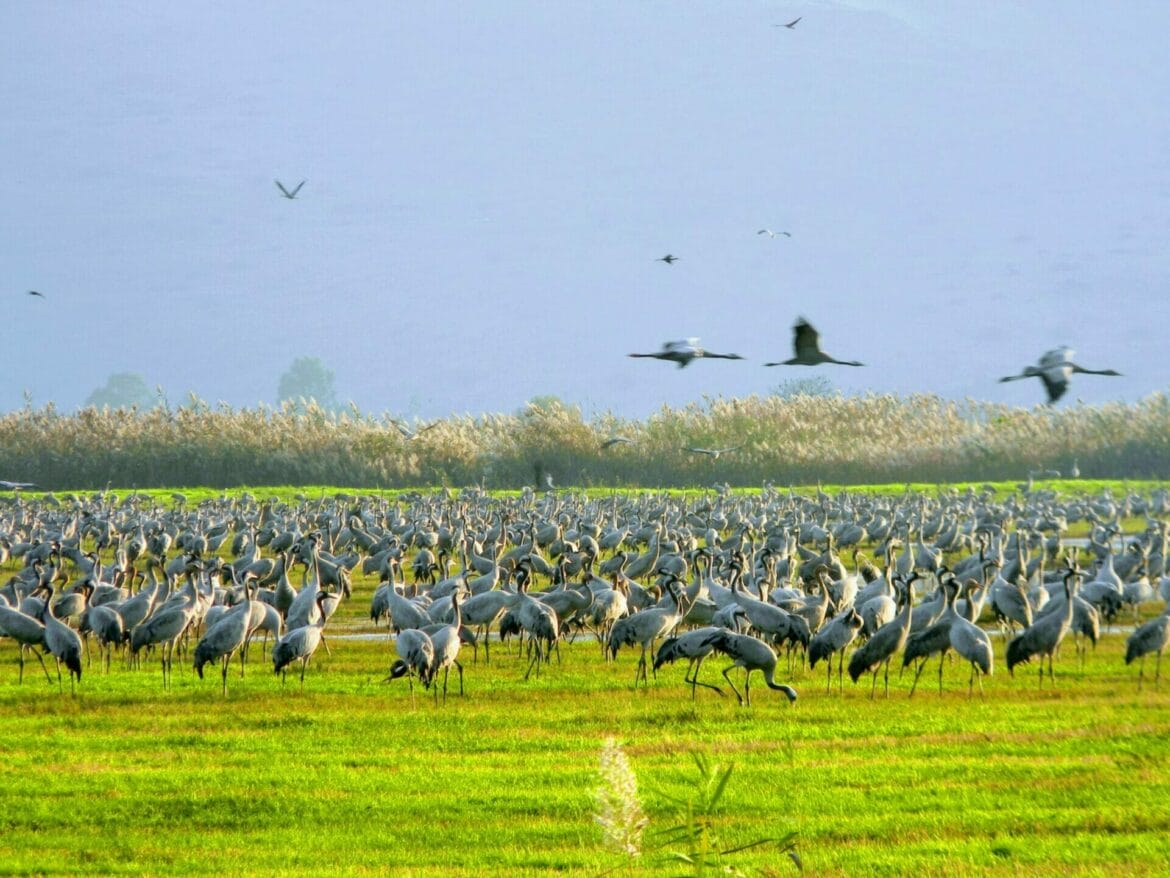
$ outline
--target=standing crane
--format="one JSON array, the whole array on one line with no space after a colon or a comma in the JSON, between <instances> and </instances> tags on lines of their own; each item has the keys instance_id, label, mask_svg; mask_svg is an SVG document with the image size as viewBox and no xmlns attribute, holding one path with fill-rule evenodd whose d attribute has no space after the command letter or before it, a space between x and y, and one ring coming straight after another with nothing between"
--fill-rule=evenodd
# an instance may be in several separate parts
<instances>
[{"instance_id":1,"label":"standing crane","mask_svg":"<svg viewBox=\"0 0 1170 878\"><path fill-rule=\"evenodd\" d=\"M1047 655L1050 682L1055 683L1052 665L1054 653L1069 630L1074 609L1075 581L1080 575L1079 568L1071 558L1069 568L1063 578L1065 604L1064 611L1041 617L1008 644L1006 656L1009 673L1012 673L1015 665L1028 662L1032 657L1040 656L1039 685L1042 686L1044 677L1043 658Z\"/></svg>"},{"instance_id":2,"label":"standing crane","mask_svg":"<svg viewBox=\"0 0 1170 878\"><path fill-rule=\"evenodd\" d=\"M971 677L969 681L969 698L973 693L973 686L978 670L981 695L983 695L982 676L989 676L993 673L994 658L991 643L987 633L959 612L956 612L949 631L949 640L952 649L971 665ZM968 580L968 586L978 587L976 580ZM969 602L972 613L974 611L974 600Z\"/></svg>"},{"instance_id":3,"label":"standing crane","mask_svg":"<svg viewBox=\"0 0 1170 878\"><path fill-rule=\"evenodd\" d=\"M843 689L844 653L846 648L857 636L864 622L861 616L853 607L849 607L834 617L819 630L810 640L808 650L810 669L815 668L816 663L822 658L826 659L827 669L827 692L831 690L832 656L838 653L839 688Z\"/></svg>"},{"instance_id":4,"label":"standing crane","mask_svg":"<svg viewBox=\"0 0 1170 878\"><path fill-rule=\"evenodd\" d=\"M42 666L47 680L52 683L39 648L45 647L45 627L40 621L0 601L0 633L11 638L19 644L19 682L23 682L26 651L31 650L36 655Z\"/></svg>"},{"instance_id":5,"label":"standing crane","mask_svg":"<svg viewBox=\"0 0 1170 878\"><path fill-rule=\"evenodd\" d=\"M241 651L241 678L244 674L244 658L242 650L251 632L252 615L249 607L245 606L242 610L224 615L215 625L208 629L196 647L194 657L194 667L200 679L203 679L203 666L211 661L222 660L222 692L226 698L227 692L227 676L231 658L237 651ZM251 604L250 583L245 586L249 589L245 604Z\"/></svg>"},{"instance_id":6,"label":"standing crane","mask_svg":"<svg viewBox=\"0 0 1170 878\"><path fill-rule=\"evenodd\" d=\"M888 698L889 662L896 653L904 648L910 632L911 617L914 604L913 581L919 577L917 571L913 571L908 579L903 583L898 576L894 576L894 583L901 586L902 608L898 616L875 631L865 643L854 652L849 661L848 672L854 684L865 673L872 672L871 701L875 698L878 668L884 668L885 693Z\"/></svg>"},{"instance_id":7,"label":"standing crane","mask_svg":"<svg viewBox=\"0 0 1170 878\"><path fill-rule=\"evenodd\" d=\"M1156 653L1155 689L1157 688L1160 677L1160 664L1163 653L1170 643L1170 604L1162 614L1138 627L1129 637L1126 642L1125 664L1129 665L1136 659L1140 658L1138 689L1140 691L1144 676L1144 657L1150 653Z\"/></svg>"},{"instance_id":8,"label":"standing crane","mask_svg":"<svg viewBox=\"0 0 1170 878\"><path fill-rule=\"evenodd\" d=\"M63 686L60 668L61 662L65 664L70 673L71 687L71 694L75 694L74 677L80 683L82 671L81 659L82 653L82 643L78 633L56 617L52 605L52 589L50 588L46 597L43 617L45 646L56 660L59 686L63 691Z\"/></svg>"},{"instance_id":9,"label":"standing crane","mask_svg":"<svg viewBox=\"0 0 1170 878\"><path fill-rule=\"evenodd\" d=\"M680 581L676 574L670 573L664 587L673 606L655 606L638 612L617 621L612 628L609 647L611 655L615 657L620 647L626 644L637 644L641 646L641 653L635 676L635 689L640 681L647 684L647 656L653 645L660 637L667 636L677 627L685 615L678 589Z\"/></svg>"},{"instance_id":10,"label":"standing crane","mask_svg":"<svg viewBox=\"0 0 1170 878\"><path fill-rule=\"evenodd\" d=\"M688 669L683 681L692 685L692 701L696 699L696 686L702 686L717 692L722 696L723 692L719 687L699 681L697 675L705 658L719 648L723 642L723 628L711 626L704 626L667 639L660 647L653 663L654 673L664 664L683 658L688 659Z\"/></svg>"}]
</instances>

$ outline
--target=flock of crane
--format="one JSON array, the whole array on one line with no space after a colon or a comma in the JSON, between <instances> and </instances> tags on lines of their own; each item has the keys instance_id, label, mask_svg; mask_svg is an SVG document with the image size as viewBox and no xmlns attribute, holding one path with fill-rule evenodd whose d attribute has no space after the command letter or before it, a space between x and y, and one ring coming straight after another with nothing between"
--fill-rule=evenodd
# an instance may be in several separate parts
<instances>
[{"instance_id":1,"label":"flock of crane","mask_svg":"<svg viewBox=\"0 0 1170 878\"><path fill-rule=\"evenodd\" d=\"M1085 368L1072 361L1074 351L1066 345L1044 352L1037 365L1026 366L1020 373L1000 378L1000 383L1035 377L1040 379L1045 389L1048 405L1055 404L1066 392L1073 374L1089 374L1120 377L1121 373L1111 369L1098 370ZM804 317L799 317L793 327L793 356L787 360L763 363L767 367L790 365L816 366L822 364L832 364L859 367L865 365L857 361L837 359L822 350L817 330ZM697 338L665 342L659 351L644 353L632 353L627 356L638 358L652 358L675 363L680 368L684 368L697 359L718 359L741 360L746 358L736 353L715 353L701 347ZM667 254L670 260L678 259Z\"/></svg>"},{"instance_id":2,"label":"flock of crane","mask_svg":"<svg viewBox=\"0 0 1170 878\"><path fill-rule=\"evenodd\" d=\"M940 693L949 653L969 667L968 694L994 671L996 627L1004 633L1006 668L1036 660L1041 687L1070 634L1078 654L1101 637L1108 623L1130 621L1125 663L1141 660L1140 689L1146 655L1156 655L1155 686L1170 633L1170 492L1070 499L1032 486L1003 499L987 489L883 497L849 493L803 497L767 485L758 493L738 496L721 487L698 499L649 494L598 498L552 491L496 499L474 489L385 499L341 494L288 504L244 494L189 505L181 494L166 506L143 495L15 496L0 507L0 563L13 571L0 590L0 634L17 648L20 682L30 652L53 683L44 652L55 660L59 689L64 665L74 691L95 647L106 674L116 652L131 669L152 655L170 687L176 654L199 674L218 665L225 696L232 657L239 656L241 675L254 637L271 638L274 673L297 669L303 687L308 666L360 573L362 583L377 578L368 613L375 625L389 624L397 653L386 680L404 677L447 698L448 676L456 670L461 694L467 649L491 666L491 644L512 641L526 663L525 680L560 658L560 641L581 635L595 638L607 662L629 646L639 651L633 686L646 685L667 664L686 659L685 684L724 694L722 687L699 678L705 659L725 656L722 676L740 703L751 703L750 675L759 670L767 686L795 702L797 691L776 679L781 666L825 664L826 686L869 677L871 699L881 674L888 697L890 663L913 670L912 694L928 662L937 660ZM1089 528L1082 546L1063 537L1077 521ZM1168 605L1142 625L1138 614L1159 600ZM1122 524L1145 517L1145 529L1126 535ZM741 689L731 672L743 669Z\"/></svg>"}]
</instances>

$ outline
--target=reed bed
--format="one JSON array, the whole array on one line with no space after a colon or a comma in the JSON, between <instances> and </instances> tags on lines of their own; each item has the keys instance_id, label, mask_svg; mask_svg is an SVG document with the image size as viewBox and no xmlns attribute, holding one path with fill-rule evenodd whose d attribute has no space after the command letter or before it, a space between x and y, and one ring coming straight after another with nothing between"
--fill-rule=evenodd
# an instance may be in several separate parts
<instances>
[{"instance_id":1,"label":"reed bed","mask_svg":"<svg viewBox=\"0 0 1170 878\"><path fill-rule=\"evenodd\" d=\"M0 415L0 475L57 490L116 484L135 487L336 484L369 488L448 484L511 488L537 482L541 473L551 474L557 485L636 487L684 487L724 481L738 487L763 484L944 482L1021 479L1032 471L1056 470L1066 474L1075 460L1083 476L1094 478L1160 478L1170 471L1170 397L1160 392L1133 404L1025 409L969 400L953 401L927 395L894 395L707 398L679 409L664 407L642 421L606 414L585 420L577 407L556 404L532 405L518 414L454 415L408 441L387 415L374 416L355 408L331 413L312 403L250 408L213 407L195 398L178 408L58 410L52 405ZM603 449L602 442L615 434L633 441ZM736 448L716 458L687 450Z\"/></svg>"}]
</instances>

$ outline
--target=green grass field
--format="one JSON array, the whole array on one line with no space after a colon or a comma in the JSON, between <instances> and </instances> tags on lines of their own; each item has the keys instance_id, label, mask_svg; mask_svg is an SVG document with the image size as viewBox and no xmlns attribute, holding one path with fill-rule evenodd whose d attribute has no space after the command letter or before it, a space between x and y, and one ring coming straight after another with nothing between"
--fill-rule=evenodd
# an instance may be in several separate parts
<instances>
[{"instance_id":1,"label":"green grass field","mask_svg":"<svg viewBox=\"0 0 1170 878\"><path fill-rule=\"evenodd\" d=\"M1170 875L1170 679L1137 692L1137 668L1123 665L1124 633L1108 633L1080 669L1070 640L1056 663L1056 687L1039 689L1034 664L1005 673L1001 640L996 641L997 668L984 697L968 698L966 668L951 662L940 697L933 663L910 700L909 677L892 680L891 697L869 701L868 681L826 694L822 668L778 674L801 691L794 708L755 677L751 708L704 690L693 704L680 666L666 667L648 689L632 689L637 654L627 649L608 665L592 641L564 646L562 659L528 682L513 643L494 650L490 666L465 654L467 694L437 705L419 689L413 705L404 679L383 683L394 652L383 630L376 639L348 639L365 631L373 581L355 573L354 594L330 624L332 656L319 652L301 690L293 675L284 689L255 645L245 680L234 665L225 700L216 670L201 682L177 659L173 690L164 692L157 661L101 675L95 657L74 698L48 684L34 658L18 686L16 645L0 639L0 874L397 874L406 875L683 874L684 868L649 849L635 865L604 848L592 815L601 746L611 735L622 744L638 778L649 835L677 821L669 796L686 798L697 775L691 754L736 766L718 818L717 835L728 846L796 830L806 873L818 875ZM796 874L788 859L764 846L733 857L746 873ZM726 661L715 656L703 668L702 679L715 683Z\"/></svg>"}]
</instances>

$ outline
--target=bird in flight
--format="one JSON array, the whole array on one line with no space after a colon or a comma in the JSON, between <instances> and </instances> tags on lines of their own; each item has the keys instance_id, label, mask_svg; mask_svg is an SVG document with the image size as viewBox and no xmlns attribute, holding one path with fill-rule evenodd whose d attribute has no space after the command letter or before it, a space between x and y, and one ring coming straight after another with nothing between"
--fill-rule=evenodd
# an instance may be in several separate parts
<instances>
[{"instance_id":1,"label":"bird in flight","mask_svg":"<svg viewBox=\"0 0 1170 878\"><path fill-rule=\"evenodd\" d=\"M1000 383L1038 376L1044 384L1048 399L1047 404L1051 405L1058 401L1067 391L1071 375L1075 373L1117 376L1122 374L1112 369L1100 370L1086 369L1073 362L1071 358L1075 352L1067 346L1062 346L1044 353L1037 366L1028 366L1019 374L1000 378Z\"/></svg>"},{"instance_id":2,"label":"bird in flight","mask_svg":"<svg viewBox=\"0 0 1170 878\"><path fill-rule=\"evenodd\" d=\"M783 27L789 29L794 29L796 25L802 18L802 16L796 18L790 22L783 24L774 24L773 27Z\"/></svg>"},{"instance_id":3,"label":"bird in flight","mask_svg":"<svg viewBox=\"0 0 1170 878\"><path fill-rule=\"evenodd\" d=\"M669 265L676 261L680 258L669 253L664 256L657 259L654 261L661 261Z\"/></svg>"},{"instance_id":4,"label":"bird in flight","mask_svg":"<svg viewBox=\"0 0 1170 878\"><path fill-rule=\"evenodd\" d=\"M684 368L694 360L699 358L744 359L740 354L724 354L711 352L699 347L699 338L690 338L685 340L672 341L663 343L661 350L653 353L632 353L627 356L638 358L655 358L676 363L680 368Z\"/></svg>"},{"instance_id":5,"label":"bird in flight","mask_svg":"<svg viewBox=\"0 0 1170 878\"><path fill-rule=\"evenodd\" d=\"M31 483L15 482L4 480L0 480L0 490L15 491L38 488L38 485Z\"/></svg>"},{"instance_id":6,"label":"bird in flight","mask_svg":"<svg viewBox=\"0 0 1170 878\"><path fill-rule=\"evenodd\" d=\"M27 295L43 298L41 299L45 298L44 294L38 291L34 290L29 290Z\"/></svg>"},{"instance_id":7,"label":"bird in flight","mask_svg":"<svg viewBox=\"0 0 1170 878\"><path fill-rule=\"evenodd\" d=\"M277 179L275 183L284 197L288 199L295 199L298 193L306 181L302 180L297 186L290 191Z\"/></svg>"},{"instance_id":8,"label":"bird in flight","mask_svg":"<svg viewBox=\"0 0 1170 878\"><path fill-rule=\"evenodd\" d=\"M773 231L765 228L758 231L757 235L767 234L769 237L774 238L780 235L791 238L791 233L784 231Z\"/></svg>"},{"instance_id":9,"label":"bird in flight","mask_svg":"<svg viewBox=\"0 0 1170 878\"><path fill-rule=\"evenodd\" d=\"M732 447L709 449L705 448L691 447L686 448L685 450L692 453L709 456L712 460L716 460L722 455L738 450L741 446L730 446Z\"/></svg>"},{"instance_id":10,"label":"bird in flight","mask_svg":"<svg viewBox=\"0 0 1170 878\"><path fill-rule=\"evenodd\" d=\"M794 333L793 344L795 356L787 361L766 363L765 366L792 365L804 365L811 366L823 363L829 363L852 366L861 366L865 364L855 361L844 361L836 359L821 350L819 344L819 333L805 318L799 317L793 328Z\"/></svg>"},{"instance_id":11,"label":"bird in flight","mask_svg":"<svg viewBox=\"0 0 1170 878\"><path fill-rule=\"evenodd\" d=\"M606 450L618 444L627 443L631 443L634 441L628 437L620 436L611 436L602 442L600 447L602 450Z\"/></svg>"},{"instance_id":12,"label":"bird in flight","mask_svg":"<svg viewBox=\"0 0 1170 878\"><path fill-rule=\"evenodd\" d=\"M423 433L437 426L441 422L435 421L424 425L413 431L405 425L397 421L392 421L393 424L407 441L412 441L418 438Z\"/></svg>"}]
</instances>

